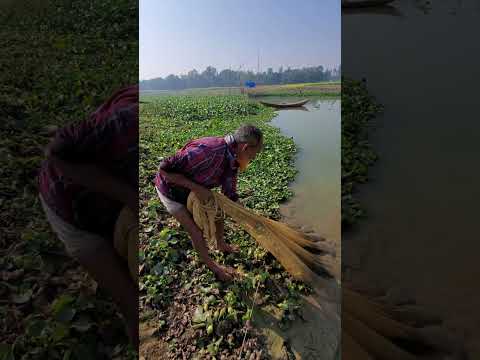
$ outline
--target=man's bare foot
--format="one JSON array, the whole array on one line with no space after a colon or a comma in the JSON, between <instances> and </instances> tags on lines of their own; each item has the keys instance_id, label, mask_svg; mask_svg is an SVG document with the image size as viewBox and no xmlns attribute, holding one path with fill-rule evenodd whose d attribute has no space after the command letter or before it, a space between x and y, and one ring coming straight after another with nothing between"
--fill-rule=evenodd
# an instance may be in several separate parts
<instances>
[{"instance_id":1,"label":"man's bare foot","mask_svg":"<svg viewBox=\"0 0 480 360\"><path fill-rule=\"evenodd\" d=\"M239 247L235 245L230 245L226 243L220 243L222 244L217 244L217 247L219 251L226 253L235 253L239 252Z\"/></svg>"},{"instance_id":2,"label":"man's bare foot","mask_svg":"<svg viewBox=\"0 0 480 360\"><path fill-rule=\"evenodd\" d=\"M212 271L214 272L216 276L220 281L227 282L233 281L238 275L238 274L235 270L235 269L230 267L217 265Z\"/></svg>"}]
</instances>

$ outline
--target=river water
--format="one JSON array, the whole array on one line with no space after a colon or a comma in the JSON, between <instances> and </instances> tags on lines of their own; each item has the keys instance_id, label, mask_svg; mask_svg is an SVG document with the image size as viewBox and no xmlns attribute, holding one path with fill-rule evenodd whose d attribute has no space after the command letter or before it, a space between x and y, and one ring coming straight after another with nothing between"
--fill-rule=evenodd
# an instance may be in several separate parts
<instances>
[{"instance_id":1,"label":"river water","mask_svg":"<svg viewBox=\"0 0 480 360\"><path fill-rule=\"evenodd\" d=\"M361 186L360 197L369 217L350 233L343 234L342 260L349 270L343 275L359 281L363 280L386 289L397 289L441 315L447 326L464 339L469 353L476 358L480 352L480 297L478 256L480 249L478 225L478 205L480 198L480 170L477 165L480 147L480 123L476 111L478 104L478 80L474 75L480 60L480 43L475 39L480 23L480 1L431 1L395 1L392 6L381 11L344 13L342 19L342 74L358 79L366 78L369 90L385 107L384 113L377 119L371 139L380 159L370 171L371 181Z\"/></svg>"},{"instance_id":2,"label":"river water","mask_svg":"<svg viewBox=\"0 0 480 360\"><path fill-rule=\"evenodd\" d=\"M286 222L312 231L324 237L336 249L337 255L335 261L340 262L341 213L340 205L341 189L340 185L341 169L340 151L341 147L341 101L337 99L328 100L320 98L310 97L310 101L302 108L279 110L270 124L281 129L283 134L293 138L298 150L295 161L298 172L296 179L291 185L294 195L292 199L280 208ZM336 314L337 304L327 304L320 301L313 296L302 298L302 315L307 321L296 319L287 330L282 330L270 325L267 319L275 316L275 311L265 317L260 314L254 315L254 321L265 335L272 358L283 358L278 352L277 344L287 341L292 351L300 359L332 359L339 354L339 318ZM266 101L279 102L292 102L300 99L289 97L265 97ZM340 270L333 275L339 280Z\"/></svg>"},{"instance_id":3,"label":"river water","mask_svg":"<svg viewBox=\"0 0 480 360\"><path fill-rule=\"evenodd\" d=\"M340 256L341 219L340 206L341 187L340 189L341 165L340 151L341 141L341 101L337 99L326 100L319 98L311 98L309 102L301 109L279 110L276 117L272 120L272 125L280 128L283 134L293 138L298 148L295 165L299 172L296 179L291 186L295 196L286 204L281 209L282 214L298 225L310 228L318 234L324 237L336 247ZM276 98L269 97L269 101L295 101L292 97Z\"/></svg>"}]
</instances>

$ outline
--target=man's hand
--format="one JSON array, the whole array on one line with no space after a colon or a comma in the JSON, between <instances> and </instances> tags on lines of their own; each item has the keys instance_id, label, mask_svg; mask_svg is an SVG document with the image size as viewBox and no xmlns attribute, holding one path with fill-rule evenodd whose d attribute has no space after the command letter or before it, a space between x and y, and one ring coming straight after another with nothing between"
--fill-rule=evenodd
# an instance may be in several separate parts
<instances>
[{"instance_id":1,"label":"man's hand","mask_svg":"<svg viewBox=\"0 0 480 360\"><path fill-rule=\"evenodd\" d=\"M198 185L193 189L192 190L198 198L202 203L208 202L212 197L213 195L211 191L203 186Z\"/></svg>"}]
</instances>

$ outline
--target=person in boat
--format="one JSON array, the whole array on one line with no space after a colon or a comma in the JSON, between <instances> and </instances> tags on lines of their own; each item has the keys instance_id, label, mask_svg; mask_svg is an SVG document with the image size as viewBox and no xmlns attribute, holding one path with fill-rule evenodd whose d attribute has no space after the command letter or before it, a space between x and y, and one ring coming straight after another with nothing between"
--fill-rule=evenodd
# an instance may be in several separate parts
<instances>
[{"instance_id":1,"label":"person in boat","mask_svg":"<svg viewBox=\"0 0 480 360\"><path fill-rule=\"evenodd\" d=\"M194 249L198 252L200 259L222 281L232 280L235 275L234 269L217 264L208 254L208 248L202 232L196 224L186 205L189 194L193 192L201 201L208 201L212 195L210 188L221 187L222 193L234 201L238 201L239 197L236 190L238 170L244 171L250 163L263 148L263 135L260 129L252 125L242 125L232 134L216 137L206 137L190 141L175 154L161 162L155 180L156 189L160 200L171 215L175 217L190 235ZM237 247L226 243L224 239L224 227L223 220L218 220L216 226L217 248L221 251L229 253L238 251Z\"/></svg>"},{"instance_id":2,"label":"person in boat","mask_svg":"<svg viewBox=\"0 0 480 360\"><path fill-rule=\"evenodd\" d=\"M79 262L96 281L100 287L106 290L117 304L121 313L125 320L128 334L133 346L138 347L138 284L132 275L126 262L115 249L113 239L117 229L116 225L127 209L130 219L138 225L138 85L122 89L116 93L88 118L78 123L68 125L56 131L54 137L45 150L46 158L39 171L39 196L48 221L59 239L64 243L67 253Z\"/></svg>"}]
</instances>

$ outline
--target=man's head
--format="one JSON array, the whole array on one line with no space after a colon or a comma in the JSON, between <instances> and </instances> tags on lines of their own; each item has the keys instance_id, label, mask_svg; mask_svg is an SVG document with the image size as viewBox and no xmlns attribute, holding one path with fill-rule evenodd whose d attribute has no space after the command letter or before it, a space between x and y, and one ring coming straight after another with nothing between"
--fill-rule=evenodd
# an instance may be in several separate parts
<instances>
[{"instance_id":1,"label":"man's head","mask_svg":"<svg viewBox=\"0 0 480 360\"><path fill-rule=\"evenodd\" d=\"M263 135L261 130L255 126L246 124L247 125L243 125L234 132L233 136L237 144L237 159L240 165L240 170L245 170L249 162L253 160L256 156L263 148Z\"/></svg>"}]
</instances>

